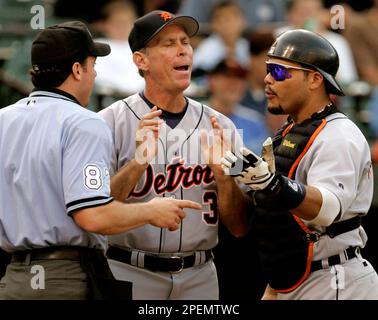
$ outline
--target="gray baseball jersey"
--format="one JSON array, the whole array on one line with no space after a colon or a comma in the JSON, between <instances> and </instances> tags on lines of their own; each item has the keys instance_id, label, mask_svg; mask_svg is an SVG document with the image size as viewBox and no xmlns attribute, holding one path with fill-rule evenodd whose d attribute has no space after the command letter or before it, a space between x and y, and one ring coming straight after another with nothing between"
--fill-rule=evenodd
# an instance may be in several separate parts
<instances>
[{"instance_id":1,"label":"gray baseball jersey","mask_svg":"<svg viewBox=\"0 0 378 320\"><path fill-rule=\"evenodd\" d=\"M365 138L357 126L344 115L340 113L335 113L327 117L327 124L316 138L308 151L300 162L295 176L296 180L308 185L323 187L334 193L341 204L341 212L336 219L340 221L348 219L358 215L365 215L368 211L373 197L373 177L369 146ZM305 299L344 299L348 300L352 299L363 300L378 298L378 277L371 264L358 253L356 259L349 260L343 252L349 247L365 247L367 236L362 226L353 230L331 238L327 235L323 236L315 243L314 248L313 260L321 260L339 254L341 265L337 265L311 273L304 283L292 292L278 295L278 299L287 299L292 300ZM324 227L312 226L312 230L318 230L321 234L325 231ZM308 225L312 224L304 221Z\"/></svg>"},{"instance_id":2,"label":"gray baseball jersey","mask_svg":"<svg viewBox=\"0 0 378 320\"><path fill-rule=\"evenodd\" d=\"M311 147L300 162L294 179L307 185L323 187L335 194L341 204L341 213L337 221L345 220L358 215L365 215L369 210L373 194L373 177L369 146L364 136L355 124L340 112L326 117L327 124L314 141ZM367 237L362 227L340 235L332 239L327 236L321 237L319 241L315 243L313 260L319 260L339 253L349 246L357 246L364 247ZM319 231L324 232L323 228L315 226Z\"/></svg>"},{"instance_id":3,"label":"gray baseball jersey","mask_svg":"<svg viewBox=\"0 0 378 320\"><path fill-rule=\"evenodd\" d=\"M131 230L126 233L109 237L109 243L119 246L157 253L169 253L211 249L218 243L217 228L218 220L216 187L213 175L201 157L201 148L199 144L199 130L213 131L209 116L215 115L218 121L222 127L233 133L229 137L240 147L242 138L237 134L233 123L226 117L206 106L188 98L188 107L180 123L173 129L164 123L159 136L158 153L132 192L126 202L145 202L157 197L173 197L177 199L187 199L203 204L203 211L185 209L187 216L182 222L180 228L174 232L148 225ZM142 116L150 112L150 108L138 93L118 102L99 112L112 130L115 145L111 167L111 174L113 174L134 157L135 149L135 133ZM186 163L181 164L174 160L182 157Z\"/></svg>"},{"instance_id":4,"label":"gray baseball jersey","mask_svg":"<svg viewBox=\"0 0 378 320\"><path fill-rule=\"evenodd\" d=\"M0 175L0 247L8 252L55 245L72 245L104 248L105 240L102 236L88 233L76 225L71 215L75 210L107 203L111 201L110 192L109 166L112 149L112 139L109 128L97 114L81 107L72 96L57 90L52 91L35 91L28 97L11 106L0 110L0 156L1 160Z\"/></svg>"}]
</instances>

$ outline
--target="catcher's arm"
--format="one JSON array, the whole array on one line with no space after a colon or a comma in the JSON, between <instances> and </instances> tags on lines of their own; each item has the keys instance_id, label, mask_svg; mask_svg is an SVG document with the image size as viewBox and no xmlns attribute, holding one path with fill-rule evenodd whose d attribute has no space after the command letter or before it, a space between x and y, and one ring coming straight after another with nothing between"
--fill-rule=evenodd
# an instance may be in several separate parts
<instances>
[{"instance_id":1,"label":"catcher's arm","mask_svg":"<svg viewBox=\"0 0 378 320\"><path fill-rule=\"evenodd\" d=\"M273 167L267 163L264 159L258 156L251 151L245 148L241 148L239 156L229 151L222 160L223 169L225 173L234 177L239 181L249 186L254 191L250 193L256 205L267 209L276 210L291 210L296 209L292 212L302 219L310 221L315 224L327 226L332 223L340 211L340 204L336 196L332 193L324 188L305 185L297 181L288 178L274 171ZM274 157L272 151L269 156Z\"/></svg>"}]
</instances>

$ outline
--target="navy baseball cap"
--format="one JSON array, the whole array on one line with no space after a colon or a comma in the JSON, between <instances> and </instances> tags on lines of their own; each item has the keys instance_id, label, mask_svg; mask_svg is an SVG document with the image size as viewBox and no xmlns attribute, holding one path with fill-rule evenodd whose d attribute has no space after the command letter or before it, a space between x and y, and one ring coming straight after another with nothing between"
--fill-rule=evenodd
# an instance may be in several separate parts
<instances>
[{"instance_id":1,"label":"navy baseball cap","mask_svg":"<svg viewBox=\"0 0 378 320\"><path fill-rule=\"evenodd\" d=\"M109 45L104 43L94 42L91 34L86 25L79 21L70 21L48 27L40 32L36 37L32 44L31 55L31 60L33 68L43 69L43 67L58 65L82 60L89 56L105 56L109 54L111 50Z\"/></svg>"},{"instance_id":2,"label":"navy baseball cap","mask_svg":"<svg viewBox=\"0 0 378 320\"><path fill-rule=\"evenodd\" d=\"M188 35L190 37L194 36L198 31L199 27L198 21L192 17L188 16L176 16L173 14L166 11L155 10L137 19L134 23L133 29L131 31L129 37L129 42L132 52L138 51L146 46L162 29L168 25L173 24L177 24L183 27L185 31Z\"/></svg>"}]
</instances>

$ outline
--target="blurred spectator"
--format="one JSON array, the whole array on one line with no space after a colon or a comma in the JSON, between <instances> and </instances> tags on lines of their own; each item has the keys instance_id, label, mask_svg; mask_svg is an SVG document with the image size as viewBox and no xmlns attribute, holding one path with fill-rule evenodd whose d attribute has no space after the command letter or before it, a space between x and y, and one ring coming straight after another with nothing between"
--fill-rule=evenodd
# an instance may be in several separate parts
<instances>
[{"instance_id":1,"label":"blurred spectator","mask_svg":"<svg viewBox=\"0 0 378 320\"><path fill-rule=\"evenodd\" d=\"M249 74L247 79L248 85L244 95L241 101L241 104L259 112L264 115L266 112L266 107L265 86L264 79L266 75L266 66L265 62L267 58L267 52L275 39L271 31L256 31L251 33L249 41L250 63L249 70Z\"/></svg>"},{"instance_id":2,"label":"blurred spectator","mask_svg":"<svg viewBox=\"0 0 378 320\"><path fill-rule=\"evenodd\" d=\"M238 63L247 68L249 63L248 41L241 36L246 26L243 14L239 6L234 1L226 0L225 1L217 2L211 10L210 27L212 32L209 37L205 38L194 51L193 66L194 71L199 69L208 71L214 68L221 60L229 58L236 59Z\"/></svg>"},{"instance_id":3,"label":"blurred spectator","mask_svg":"<svg viewBox=\"0 0 378 320\"><path fill-rule=\"evenodd\" d=\"M269 135L273 135L281 126L286 121L287 115L274 115L267 112L266 107L265 86L264 79L266 75L266 66L265 62L267 58L267 52L274 41L274 37L272 32L268 30L257 30L251 33L249 42L250 62L249 73L247 79L247 87L240 103L245 106L260 113L260 114L264 116Z\"/></svg>"},{"instance_id":4,"label":"blurred spectator","mask_svg":"<svg viewBox=\"0 0 378 320\"><path fill-rule=\"evenodd\" d=\"M137 17L135 9L132 3L126 0L117 0L109 2L104 8L102 20L97 25L106 37L97 40L109 44L111 48L111 54L103 59L96 60L96 69L97 73L96 82L96 92L104 92L110 95L115 92L119 95L128 95L142 90L144 86L144 80L139 74L137 68L133 62L132 53L128 41L128 37L134 22Z\"/></svg>"},{"instance_id":5,"label":"blurred spectator","mask_svg":"<svg viewBox=\"0 0 378 320\"><path fill-rule=\"evenodd\" d=\"M378 32L378 1L375 0L374 5L368 10L358 13L356 12L345 3L342 4L346 13L346 24L343 33L350 43L357 64L357 68L361 78L374 86L378 86L378 40L377 36Z\"/></svg>"},{"instance_id":6,"label":"blurred spectator","mask_svg":"<svg viewBox=\"0 0 378 320\"><path fill-rule=\"evenodd\" d=\"M245 146L260 155L262 144L268 136L268 131L265 125L265 120L263 116L257 112L239 104L241 97L245 91L246 83L247 70L240 66L234 61L229 61L223 60L212 70L208 73L209 99L207 104L226 116L231 119L242 136Z\"/></svg>"},{"instance_id":7,"label":"blurred spectator","mask_svg":"<svg viewBox=\"0 0 378 320\"><path fill-rule=\"evenodd\" d=\"M285 20L284 1L280 0L236 0L235 2L240 6L245 16L248 30L252 30L266 24L281 23ZM203 28L209 22L211 9L215 4L220 2L223 0L183 0L179 10L180 14L189 15L195 17L201 24Z\"/></svg>"},{"instance_id":8,"label":"blurred spectator","mask_svg":"<svg viewBox=\"0 0 378 320\"><path fill-rule=\"evenodd\" d=\"M360 12L356 12L346 3L342 2L346 15L346 19L345 28L342 32L350 43L357 65L357 67L361 80L366 81L372 87L370 100L367 103L367 108L370 112L370 126L377 137L378 135L378 40L377 36L378 32L378 0L375 0L370 9Z\"/></svg>"},{"instance_id":9,"label":"blurred spectator","mask_svg":"<svg viewBox=\"0 0 378 320\"><path fill-rule=\"evenodd\" d=\"M357 80L358 80L358 76L354 59L352 53L350 45L343 35L337 33L329 30L330 24L330 15L329 10L325 9L321 0L289 0L287 3L287 10L288 26L277 29L276 34L277 35L289 29L303 28L320 34L330 42L335 48L338 53L340 63L338 72L336 77L339 82L344 87Z\"/></svg>"},{"instance_id":10,"label":"blurred spectator","mask_svg":"<svg viewBox=\"0 0 378 320\"><path fill-rule=\"evenodd\" d=\"M105 4L109 2L109 0L98 0L94 1L88 0L55 0L54 7L54 16L60 18L66 18L72 20L76 20L76 19L91 23L97 20L101 17L101 11Z\"/></svg>"},{"instance_id":11,"label":"blurred spectator","mask_svg":"<svg viewBox=\"0 0 378 320\"><path fill-rule=\"evenodd\" d=\"M136 8L138 17L143 15L154 10L160 10L167 11L172 13L176 13L181 3L181 0L135 0L131 1L133 2Z\"/></svg>"}]
</instances>

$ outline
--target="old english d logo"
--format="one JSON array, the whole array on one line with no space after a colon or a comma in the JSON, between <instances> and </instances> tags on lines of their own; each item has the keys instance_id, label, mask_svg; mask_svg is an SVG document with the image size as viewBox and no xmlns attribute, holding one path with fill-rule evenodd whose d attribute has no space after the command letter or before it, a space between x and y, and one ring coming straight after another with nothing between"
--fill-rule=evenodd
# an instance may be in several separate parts
<instances>
[{"instance_id":1,"label":"old english d logo","mask_svg":"<svg viewBox=\"0 0 378 320\"><path fill-rule=\"evenodd\" d=\"M163 20L165 21L170 20L172 17L170 13L166 12L161 12L163 13L160 13L161 18L165 19Z\"/></svg>"}]
</instances>

